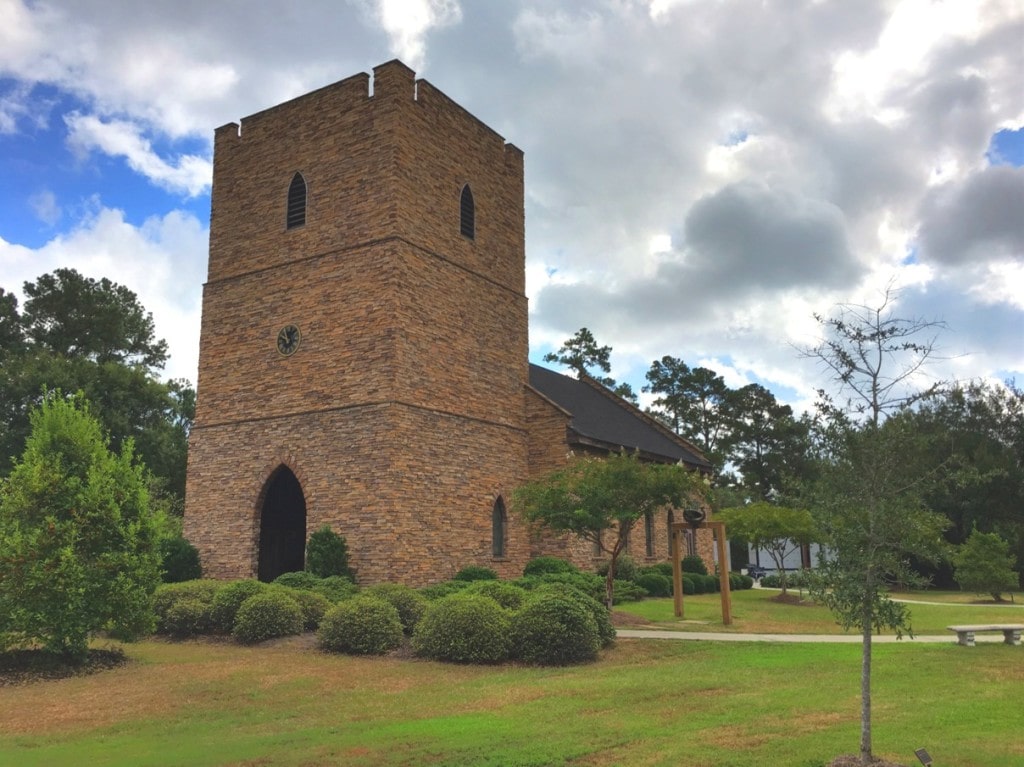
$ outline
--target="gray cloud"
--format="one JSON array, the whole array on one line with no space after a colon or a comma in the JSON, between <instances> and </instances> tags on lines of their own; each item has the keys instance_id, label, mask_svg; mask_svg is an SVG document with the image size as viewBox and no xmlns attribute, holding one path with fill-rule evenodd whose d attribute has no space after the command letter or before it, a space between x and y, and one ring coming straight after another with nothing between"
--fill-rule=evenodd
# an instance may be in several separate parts
<instances>
[{"instance_id":1,"label":"gray cloud","mask_svg":"<svg viewBox=\"0 0 1024 767\"><path fill-rule=\"evenodd\" d=\"M937 187L926 196L921 209L921 257L931 263L955 265L968 263L991 262L1007 259L1024 261L1024 168L998 166L985 169L964 180Z\"/></svg>"},{"instance_id":2,"label":"gray cloud","mask_svg":"<svg viewBox=\"0 0 1024 767\"><path fill-rule=\"evenodd\" d=\"M446 3L441 24L422 26L412 42L383 23L375 0L240 3L193 0L142 3L129 14L106 0L80 0L72 6L14 3L14 19L0 33L0 138L42 113L55 123L66 116L35 101L39 82L76 96L81 114L151 143L152 167L173 169L220 125L388 60L398 44L423 44L419 73L526 152L527 256L532 274L556 273L532 295L531 334L537 344L566 337L583 324L634 363L667 354L729 358L741 369L791 382L797 369L790 344L800 339L812 311L865 297L895 274L913 286L921 306L941 302L942 313L963 320L963 344L994 370L1022 364L1011 343L985 323L1019 328L1024 315L1004 294L982 298L971 288L992 278L996 265L1021 263L1021 169L985 167L984 152L994 131L1023 121L1024 10L999 0L949 5L968 21L941 29L943 15L894 25L891 2L823 3L676 2L654 17L648 3L529 0ZM669 235L669 252L651 254L650 239ZM903 264L915 249L928 270Z\"/></svg>"}]
</instances>

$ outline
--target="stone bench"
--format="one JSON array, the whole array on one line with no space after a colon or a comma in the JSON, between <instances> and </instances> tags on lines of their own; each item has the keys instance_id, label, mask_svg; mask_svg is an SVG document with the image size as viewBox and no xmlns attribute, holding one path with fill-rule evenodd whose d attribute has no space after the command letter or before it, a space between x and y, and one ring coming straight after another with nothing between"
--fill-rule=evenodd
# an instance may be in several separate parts
<instances>
[{"instance_id":1,"label":"stone bench","mask_svg":"<svg viewBox=\"0 0 1024 767\"><path fill-rule=\"evenodd\" d=\"M1021 645L1021 633L1024 629L1024 624L980 624L978 625L970 625L948 626L948 630L956 632L959 645L971 647L975 646L975 632L1002 632L1004 636L1004 643L1011 645Z\"/></svg>"}]
</instances>

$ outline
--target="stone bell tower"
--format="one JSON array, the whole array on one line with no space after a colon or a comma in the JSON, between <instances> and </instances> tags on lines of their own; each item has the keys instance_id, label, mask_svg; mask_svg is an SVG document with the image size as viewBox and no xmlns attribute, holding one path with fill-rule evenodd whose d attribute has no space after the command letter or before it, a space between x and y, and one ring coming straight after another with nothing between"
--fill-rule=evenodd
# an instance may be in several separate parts
<instances>
[{"instance_id":1,"label":"stone bell tower","mask_svg":"<svg viewBox=\"0 0 1024 767\"><path fill-rule=\"evenodd\" d=\"M346 538L360 582L399 581L415 585L446 579L465 564L484 564L509 577L519 575L530 554L526 532L506 511L507 494L527 477L525 406L527 356L522 153L399 61L390 61L368 74L357 75L216 130L208 276L204 289L196 418L190 440L184 532L200 552L206 576L271 578L302 567L307 536L325 524Z\"/></svg>"}]
</instances>

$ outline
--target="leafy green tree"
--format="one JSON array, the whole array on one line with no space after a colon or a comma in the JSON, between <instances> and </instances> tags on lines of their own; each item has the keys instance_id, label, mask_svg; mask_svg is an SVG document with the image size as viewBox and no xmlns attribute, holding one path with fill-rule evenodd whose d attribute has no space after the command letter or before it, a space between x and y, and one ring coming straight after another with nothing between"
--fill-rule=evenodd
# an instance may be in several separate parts
<instances>
[{"instance_id":1,"label":"leafy green tree","mask_svg":"<svg viewBox=\"0 0 1024 767\"><path fill-rule=\"evenodd\" d=\"M964 543L973 530L996 533L1008 542L1020 569L1024 562L1024 393L1012 383L969 382L955 386L924 403L912 412L915 425L925 439L932 461L947 467L940 480L930 491L927 499L930 507L948 518L952 524L946 534L948 542L957 545ZM931 572L937 583L945 587L954 587L955 581L949 567L938 567Z\"/></svg>"},{"instance_id":2,"label":"leafy green tree","mask_svg":"<svg viewBox=\"0 0 1024 767\"><path fill-rule=\"evenodd\" d=\"M778 498L792 478L805 473L811 422L809 418L795 418L791 407L778 402L771 392L759 384L749 384L734 392L730 401L731 419L730 460L742 475L742 485L755 498L770 500Z\"/></svg>"},{"instance_id":3,"label":"leafy green tree","mask_svg":"<svg viewBox=\"0 0 1024 767\"><path fill-rule=\"evenodd\" d=\"M745 506L725 509L716 513L716 520L724 522L729 536L744 540L756 548L766 551L772 559L780 575L780 585L784 596L787 592L787 579L784 560L789 553L815 541L818 535L812 515L808 510L773 505L762 500Z\"/></svg>"},{"instance_id":4,"label":"leafy green tree","mask_svg":"<svg viewBox=\"0 0 1024 767\"><path fill-rule=\"evenodd\" d=\"M306 570L322 578L334 576L342 576L351 577L352 573L349 566L349 558L346 540L325 524L311 535L307 544L306 561Z\"/></svg>"},{"instance_id":5,"label":"leafy green tree","mask_svg":"<svg viewBox=\"0 0 1024 767\"><path fill-rule=\"evenodd\" d=\"M17 297L0 287L0 361L3 361L7 354L21 349L25 346L24 331L18 309Z\"/></svg>"},{"instance_id":6,"label":"leafy green tree","mask_svg":"<svg viewBox=\"0 0 1024 767\"><path fill-rule=\"evenodd\" d=\"M880 306L844 305L830 318L817 317L825 334L819 344L803 352L830 371L844 401L838 406L824 395L821 403L822 429L819 438L819 466L805 498L815 517L831 557L822 563L812 593L830 608L844 628L858 627L862 637L861 712L860 760L863 765L872 761L871 720L871 678L873 631L888 627L900 634L910 629L908 608L887 598L889 582L913 582L909 557L935 561L944 555L943 531L947 520L925 507L924 497L935 480L937 467L929 462L907 409L940 388L935 384L922 391L913 385L935 350L935 335L942 323L903 319L892 312L893 293L887 291Z\"/></svg>"},{"instance_id":7,"label":"leafy green tree","mask_svg":"<svg viewBox=\"0 0 1024 767\"><path fill-rule=\"evenodd\" d=\"M570 533L592 542L609 555L610 561L606 582L606 602L610 610L613 603L615 568L620 554L625 550L629 534L636 521L667 507L681 507L703 494L704 484L699 475L680 466L642 462L634 454L614 453L606 457L584 457L573 459L565 467L515 489L512 503L528 522L558 533ZM613 535L602 535L602 531L611 531Z\"/></svg>"},{"instance_id":8,"label":"leafy green tree","mask_svg":"<svg viewBox=\"0 0 1024 767\"><path fill-rule=\"evenodd\" d=\"M577 331L572 338L566 340L558 351L544 355L544 361L563 365L575 371L578 377L585 376L591 377L624 399L637 405L638 399L630 384L625 382L620 383L605 374L610 372L610 355L613 347L598 345L591 331L585 327Z\"/></svg>"},{"instance_id":9,"label":"leafy green tree","mask_svg":"<svg viewBox=\"0 0 1024 767\"><path fill-rule=\"evenodd\" d=\"M23 286L28 297L22 315L13 296L0 290L0 476L6 473L23 449L29 430L29 411L40 404L43 390L82 391L116 451L127 438L134 441L136 453L159 481L155 489L171 497L171 507L180 507L184 492L187 440L195 405L195 392L186 381L161 382L156 375L166 359L166 342L154 339L152 318L137 301L133 292L108 280L88 280L73 270L62 269Z\"/></svg>"},{"instance_id":10,"label":"leafy green tree","mask_svg":"<svg viewBox=\"0 0 1024 767\"><path fill-rule=\"evenodd\" d=\"M72 358L86 358L98 363L111 362L161 369L167 360L167 343L154 338L155 329L151 313L145 312L132 291L105 278L99 281L85 277L73 269L62 268L24 285L26 301L22 319L27 335L33 344L56 354Z\"/></svg>"},{"instance_id":11,"label":"leafy green tree","mask_svg":"<svg viewBox=\"0 0 1024 767\"><path fill-rule=\"evenodd\" d=\"M582 327L571 338L566 340L557 352L549 353L544 356L544 361L563 365L572 369L579 375L587 375L604 381L600 374L590 372L594 368L606 374L610 372L610 354L613 349L609 346L599 346L591 331L587 327Z\"/></svg>"},{"instance_id":12,"label":"leafy green tree","mask_svg":"<svg viewBox=\"0 0 1024 767\"><path fill-rule=\"evenodd\" d=\"M30 415L32 429L23 456L0 486L0 643L5 649L39 643L48 652L81 660L86 654L89 635L109 627L127 639L151 631L154 625L151 597L160 580L160 558L156 543L156 523L148 504L148 494L142 469L134 462L131 442L126 442L118 453L110 452L98 422L90 415L81 397L67 399L50 392Z\"/></svg>"},{"instance_id":13,"label":"leafy green tree","mask_svg":"<svg viewBox=\"0 0 1024 767\"><path fill-rule=\"evenodd\" d=\"M716 372L704 367L690 368L684 361L668 356L653 362L646 375L649 384L643 387L643 391L658 394L653 404L655 409L663 411L671 422L675 431L696 444L713 464L721 469L727 461L731 448L733 413L733 392Z\"/></svg>"},{"instance_id":14,"label":"leafy green tree","mask_svg":"<svg viewBox=\"0 0 1024 767\"><path fill-rule=\"evenodd\" d=\"M1010 553L1009 544L994 533L984 533L974 530L954 556L955 577L961 588L967 591L990 593L997 602L1003 601L1002 592L1018 590L1019 586L1018 576L1014 569L1015 565L1014 556Z\"/></svg>"}]
</instances>

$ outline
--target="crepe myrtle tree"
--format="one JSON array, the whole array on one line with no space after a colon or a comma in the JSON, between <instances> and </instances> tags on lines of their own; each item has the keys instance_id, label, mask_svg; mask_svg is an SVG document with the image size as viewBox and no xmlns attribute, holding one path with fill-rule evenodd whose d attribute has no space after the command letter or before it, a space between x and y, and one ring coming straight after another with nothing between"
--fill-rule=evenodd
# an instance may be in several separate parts
<instances>
[{"instance_id":1,"label":"crepe myrtle tree","mask_svg":"<svg viewBox=\"0 0 1024 767\"><path fill-rule=\"evenodd\" d=\"M766 551L774 563L780 575L780 583L783 597L787 594L787 583L784 560L789 553L817 540L818 534L812 515L808 510L775 505L761 501L738 507L726 508L716 514L716 520L724 522L731 536L745 541L756 548Z\"/></svg>"},{"instance_id":2,"label":"crepe myrtle tree","mask_svg":"<svg viewBox=\"0 0 1024 767\"><path fill-rule=\"evenodd\" d=\"M513 505L529 523L556 533L570 533L592 542L608 555L610 560L606 582L606 604L611 610L614 596L614 575L618 558L626 548L632 526L647 514L669 507L681 507L704 495L707 486L699 474L678 464L660 464L641 461L636 454L623 451L603 457L588 456L572 458L566 466L518 488L513 492ZM612 535L602 535L602 531L610 531Z\"/></svg>"}]
</instances>

